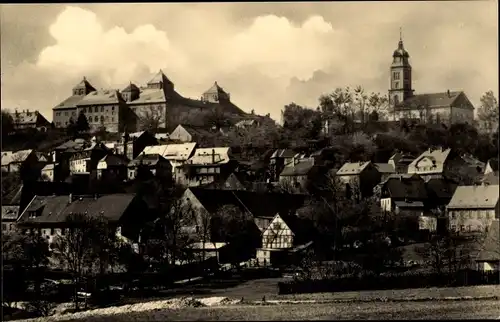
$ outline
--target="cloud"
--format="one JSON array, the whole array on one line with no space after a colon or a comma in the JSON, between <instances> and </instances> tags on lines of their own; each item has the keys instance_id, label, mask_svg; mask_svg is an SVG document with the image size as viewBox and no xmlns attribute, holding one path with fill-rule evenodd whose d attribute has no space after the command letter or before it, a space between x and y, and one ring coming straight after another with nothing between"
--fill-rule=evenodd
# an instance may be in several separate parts
<instances>
[{"instance_id":1,"label":"cloud","mask_svg":"<svg viewBox=\"0 0 500 322\"><path fill-rule=\"evenodd\" d=\"M399 26L404 25L405 45L410 53L414 70L414 86L417 92L463 89L475 103L486 90L498 88L498 41L495 2L476 2L446 3L447 9L451 4L454 10L444 10L444 4L427 2L411 3L394 3L242 4L142 4L65 6L57 14L47 13L52 20L43 27L41 22L25 22L19 17L28 15L37 20L37 13L45 9L38 7L27 14L26 7L16 16L16 8L10 7L8 12L2 12L2 32L2 107L40 109L50 120L51 108L68 96L73 86L85 75L95 87L122 88L130 81L143 85L161 68L175 84L177 90L185 96L198 98L215 80L231 93L232 100L244 110L268 113L278 120L282 106L292 101L312 107L316 106L318 96L337 87L363 85L368 91L387 92L391 54L397 45ZM30 39L45 39L35 54L23 59L10 59L21 55L28 44L15 40L22 33L30 34ZM35 37L41 34L51 39ZM31 29L25 33L23 26Z\"/></svg>"}]
</instances>

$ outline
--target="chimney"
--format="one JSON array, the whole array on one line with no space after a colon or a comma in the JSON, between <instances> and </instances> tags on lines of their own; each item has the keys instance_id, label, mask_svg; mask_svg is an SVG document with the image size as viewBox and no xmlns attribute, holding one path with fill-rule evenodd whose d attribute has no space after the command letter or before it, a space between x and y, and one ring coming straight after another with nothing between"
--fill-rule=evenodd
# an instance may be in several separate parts
<instances>
[{"instance_id":1,"label":"chimney","mask_svg":"<svg viewBox=\"0 0 500 322\"><path fill-rule=\"evenodd\" d=\"M450 91L448 88L447 93L448 97L451 97Z\"/></svg>"},{"instance_id":2,"label":"chimney","mask_svg":"<svg viewBox=\"0 0 500 322\"><path fill-rule=\"evenodd\" d=\"M69 198L68 203L71 204L72 202L73 196L71 192L69 195Z\"/></svg>"},{"instance_id":3,"label":"chimney","mask_svg":"<svg viewBox=\"0 0 500 322\"><path fill-rule=\"evenodd\" d=\"M212 149L212 164L216 163L215 162L215 149Z\"/></svg>"}]
</instances>

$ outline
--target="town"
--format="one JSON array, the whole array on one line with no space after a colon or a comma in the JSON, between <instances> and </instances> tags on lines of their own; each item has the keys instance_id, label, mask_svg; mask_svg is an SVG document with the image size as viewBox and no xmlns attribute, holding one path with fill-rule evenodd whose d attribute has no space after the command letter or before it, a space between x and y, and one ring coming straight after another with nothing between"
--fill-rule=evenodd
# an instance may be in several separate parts
<instances>
[{"instance_id":1,"label":"town","mask_svg":"<svg viewBox=\"0 0 500 322\"><path fill-rule=\"evenodd\" d=\"M98 89L84 75L66 99L53 108L52 123L40 111L2 109L2 210L3 302L4 310L18 302L29 303L29 317L52 315L58 303L73 302L72 312L150 297L158 298L169 289L195 286L199 283L235 278L250 280L252 276L282 278L272 284L283 294L405 288L445 287L500 284L498 102L492 91L485 91L479 106L474 106L462 90L444 89L435 93L414 93L409 55L401 37L387 53L388 94L368 93L362 86L339 88L319 97L317 109L291 103L283 108L279 124L269 116L243 110L231 101L231 96L215 80L197 100L180 95L166 72L160 70L142 85L131 83L123 90Z\"/></svg>"}]
</instances>

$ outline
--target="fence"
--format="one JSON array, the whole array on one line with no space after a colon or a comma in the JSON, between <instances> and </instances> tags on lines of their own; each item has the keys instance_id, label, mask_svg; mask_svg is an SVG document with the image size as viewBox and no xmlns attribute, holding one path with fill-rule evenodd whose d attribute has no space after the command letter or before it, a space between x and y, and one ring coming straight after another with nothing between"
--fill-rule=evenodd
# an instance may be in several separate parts
<instances>
[{"instance_id":1,"label":"fence","mask_svg":"<svg viewBox=\"0 0 500 322\"><path fill-rule=\"evenodd\" d=\"M352 291L365 290L375 290L398 289L414 288L433 287L450 287L493 284L500 284L500 275L497 271L489 273L470 270L465 270L452 274L423 273L403 274L379 275L350 276L346 278L323 280L307 280L301 281L297 280L286 282L279 282L278 285L279 294L311 293L320 292Z\"/></svg>"}]
</instances>

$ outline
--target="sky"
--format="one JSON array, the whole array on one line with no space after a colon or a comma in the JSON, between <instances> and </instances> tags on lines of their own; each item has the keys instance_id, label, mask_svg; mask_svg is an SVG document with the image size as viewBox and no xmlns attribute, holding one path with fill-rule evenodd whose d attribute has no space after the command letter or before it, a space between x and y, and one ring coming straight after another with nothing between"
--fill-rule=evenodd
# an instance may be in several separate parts
<instances>
[{"instance_id":1,"label":"sky","mask_svg":"<svg viewBox=\"0 0 500 322\"><path fill-rule=\"evenodd\" d=\"M71 89L85 76L97 88L123 89L130 81L143 86L160 68L174 82L176 90L186 97L197 98L216 81L230 94L233 102L247 112L254 110L259 114L269 114L278 121L283 106L292 102L312 108L318 106L318 97L339 87L360 85L368 92L387 93L392 52L397 48L401 27L405 47L408 51L413 69L413 87L416 93L463 90L477 107L484 91L492 90L498 95L498 39L497 1L349 2L219 3L74 4L40 4L0 5L1 69L1 109L37 110L52 121L52 108L71 94Z\"/></svg>"}]
</instances>

